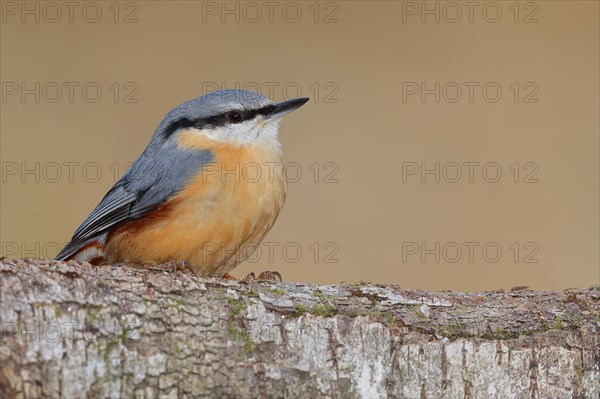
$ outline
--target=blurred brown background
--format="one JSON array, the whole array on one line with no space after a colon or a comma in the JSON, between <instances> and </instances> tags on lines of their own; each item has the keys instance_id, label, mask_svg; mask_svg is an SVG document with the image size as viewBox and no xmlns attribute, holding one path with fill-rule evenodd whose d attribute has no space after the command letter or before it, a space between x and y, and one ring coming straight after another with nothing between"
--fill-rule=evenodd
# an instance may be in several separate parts
<instances>
[{"instance_id":1,"label":"blurred brown background","mask_svg":"<svg viewBox=\"0 0 600 399\"><path fill-rule=\"evenodd\" d=\"M1 150L2 164L1 229L2 255L52 257L144 147L164 114L180 103L218 87L256 89L276 100L309 95L313 101L283 121L281 135L290 181L287 204L254 262L238 266L235 275L264 270L279 270L286 280L331 283L364 280L432 290L483 290L525 285L538 289L586 287L599 283L599 2L592 1L483 2L379 2L371 1L305 2L251 2L149 1L127 2L19 2L3 1L1 33Z\"/></svg>"}]
</instances>

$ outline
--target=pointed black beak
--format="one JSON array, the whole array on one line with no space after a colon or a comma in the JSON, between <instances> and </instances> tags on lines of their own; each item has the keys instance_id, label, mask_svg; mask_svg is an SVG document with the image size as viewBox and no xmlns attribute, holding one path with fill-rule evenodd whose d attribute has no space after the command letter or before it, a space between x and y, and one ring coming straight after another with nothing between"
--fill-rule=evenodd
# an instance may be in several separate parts
<instances>
[{"instance_id":1,"label":"pointed black beak","mask_svg":"<svg viewBox=\"0 0 600 399\"><path fill-rule=\"evenodd\" d=\"M302 98L298 98L271 105L275 108L271 109L266 116L269 120L270 119L281 117L299 108L310 100L307 96Z\"/></svg>"}]
</instances>

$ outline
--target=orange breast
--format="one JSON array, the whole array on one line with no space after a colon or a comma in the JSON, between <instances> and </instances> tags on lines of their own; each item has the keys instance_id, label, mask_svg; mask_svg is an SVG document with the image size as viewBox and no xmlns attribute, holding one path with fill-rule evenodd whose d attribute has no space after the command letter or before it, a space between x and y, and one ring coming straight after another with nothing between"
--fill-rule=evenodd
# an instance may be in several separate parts
<instances>
[{"instance_id":1,"label":"orange breast","mask_svg":"<svg viewBox=\"0 0 600 399\"><path fill-rule=\"evenodd\" d=\"M240 147L210 141L196 132L180 135L180 145L186 147L210 148L214 155L214 162L208 165L177 195L142 219L121 224L110 232L105 249L109 261L124 261L142 263L162 263L168 261L186 261L201 275L222 275L230 271L238 264L249 257L273 225L285 200L286 185L279 151L250 146Z\"/></svg>"}]
</instances>

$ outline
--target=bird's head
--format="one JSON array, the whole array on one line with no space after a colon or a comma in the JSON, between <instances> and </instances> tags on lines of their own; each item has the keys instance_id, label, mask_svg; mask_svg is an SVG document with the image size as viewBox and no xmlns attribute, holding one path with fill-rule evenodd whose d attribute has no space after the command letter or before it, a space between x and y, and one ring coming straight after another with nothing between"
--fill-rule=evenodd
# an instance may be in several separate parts
<instances>
[{"instance_id":1,"label":"bird's head","mask_svg":"<svg viewBox=\"0 0 600 399\"><path fill-rule=\"evenodd\" d=\"M168 113L159 126L155 134L155 139L165 140L176 139L178 135L185 131L186 137L197 135L198 139L213 141L237 146L260 145L279 145L278 138L278 127L282 117L295 110L307 102L309 98L299 98L287 101L276 103L257 93L240 90L223 90L213 92L183 103Z\"/></svg>"}]
</instances>

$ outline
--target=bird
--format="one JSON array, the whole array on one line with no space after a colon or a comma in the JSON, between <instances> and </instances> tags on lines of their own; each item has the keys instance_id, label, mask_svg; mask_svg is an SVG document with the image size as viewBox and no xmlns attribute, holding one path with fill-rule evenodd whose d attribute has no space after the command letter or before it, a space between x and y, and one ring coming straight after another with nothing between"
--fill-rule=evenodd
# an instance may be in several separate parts
<instances>
[{"instance_id":1,"label":"bird","mask_svg":"<svg viewBox=\"0 0 600 399\"><path fill-rule=\"evenodd\" d=\"M54 259L62 261L73 260L98 265L121 263L143 265L183 265L197 275L231 277L230 272L251 255L274 224L284 204L287 187L278 130L283 117L306 103L310 98L303 97L275 103L260 93L231 89L211 92L185 102L168 112L156 129L147 147L108 192L77 229L69 242Z\"/></svg>"}]
</instances>

